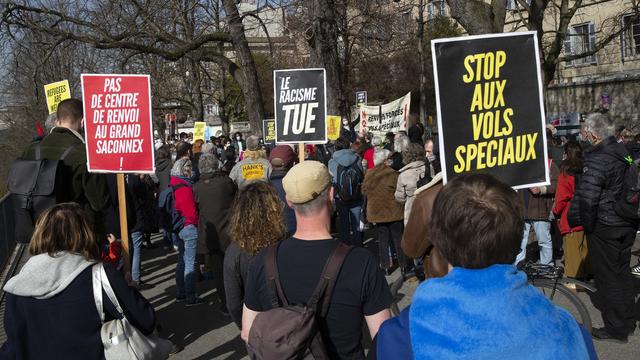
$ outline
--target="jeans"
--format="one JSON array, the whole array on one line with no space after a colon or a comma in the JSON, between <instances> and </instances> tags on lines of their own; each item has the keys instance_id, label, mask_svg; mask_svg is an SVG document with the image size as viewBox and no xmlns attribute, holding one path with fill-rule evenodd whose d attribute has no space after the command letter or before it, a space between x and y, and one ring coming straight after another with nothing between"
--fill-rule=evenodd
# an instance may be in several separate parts
<instances>
[{"instance_id":1,"label":"jeans","mask_svg":"<svg viewBox=\"0 0 640 360\"><path fill-rule=\"evenodd\" d=\"M550 222L542 220L525 220L524 232L521 244L521 250L516 259L516 264L522 261L526 258L526 250L530 231L532 226L535 232L540 249L540 263L547 265L552 263L553 255L553 249L550 228Z\"/></svg>"},{"instance_id":2,"label":"jeans","mask_svg":"<svg viewBox=\"0 0 640 360\"><path fill-rule=\"evenodd\" d=\"M361 203L346 203L337 198L335 200L338 215L339 227L339 240L348 245L357 246L362 246L362 235L359 228L360 225Z\"/></svg>"},{"instance_id":3,"label":"jeans","mask_svg":"<svg viewBox=\"0 0 640 360\"><path fill-rule=\"evenodd\" d=\"M195 291L196 275L195 268L198 232L196 225L187 225L179 233L178 249L179 253L176 269L176 279L177 297L182 298L186 297L188 301L193 300L197 297Z\"/></svg>"},{"instance_id":4,"label":"jeans","mask_svg":"<svg viewBox=\"0 0 640 360\"><path fill-rule=\"evenodd\" d=\"M140 269L141 255L140 257L141 250L141 246L143 242L144 238L144 232L134 232L131 234L132 246L132 265L131 274L132 280L139 284L140 282Z\"/></svg>"},{"instance_id":5,"label":"jeans","mask_svg":"<svg viewBox=\"0 0 640 360\"><path fill-rule=\"evenodd\" d=\"M391 264L390 251L392 255L395 252L389 250L394 249L397 256L399 266L403 267L407 266L407 257L403 252L401 246L401 240L404 226L403 221L395 221L397 222L383 223L377 223L375 226L378 239L379 254L380 264L382 269L389 269Z\"/></svg>"},{"instance_id":6,"label":"jeans","mask_svg":"<svg viewBox=\"0 0 640 360\"><path fill-rule=\"evenodd\" d=\"M590 264L595 276L595 284L597 289L595 303L600 310L605 328L610 334L620 337L626 337L635 327L635 303L632 276L630 272L631 249L636 237L636 229L631 227L611 227L598 224L594 232L587 235Z\"/></svg>"}]
</instances>

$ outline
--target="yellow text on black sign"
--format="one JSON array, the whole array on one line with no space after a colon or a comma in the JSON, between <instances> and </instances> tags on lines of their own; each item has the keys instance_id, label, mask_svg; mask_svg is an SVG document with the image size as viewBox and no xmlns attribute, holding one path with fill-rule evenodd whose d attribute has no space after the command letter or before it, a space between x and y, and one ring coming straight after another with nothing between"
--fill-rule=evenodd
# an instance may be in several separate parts
<instances>
[{"instance_id":1,"label":"yellow text on black sign","mask_svg":"<svg viewBox=\"0 0 640 360\"><path fill-rule=\"evenodd\" d=\"M517 114L505 101L505 90L507 86L507 80L501 78L503 68L507 62L507 54L503 51L498 51L468 55L464 60L465 73L461 76L464 83L474 87L473 96L469 109L473 133L473 143L458 146L455 151L456 161L454 168L454 173L460 173L535 160L537 156L534 146L538 136L538 132L513 136L514 125L513 120Z\"/></svg>"}]
</instances>

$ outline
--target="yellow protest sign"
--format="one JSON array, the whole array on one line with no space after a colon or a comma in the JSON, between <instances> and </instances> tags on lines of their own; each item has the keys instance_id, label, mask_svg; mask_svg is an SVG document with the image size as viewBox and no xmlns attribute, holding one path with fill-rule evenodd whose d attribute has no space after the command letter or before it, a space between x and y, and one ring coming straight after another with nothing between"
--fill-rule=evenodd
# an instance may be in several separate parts
<instances>
[{"instance_id":1,"label":"yellow protest sign","mask_svg":"<svg viewBox=\"0 0 640 360\"><path fill-rule=\"evenodd\" d=\"M71 94L69 85L68 80L64 80L44 85L44 88L49 114L51 114L57 111L57 107L60 102L66 99L71 99Z\"/></svg>"},{"instance_id":2,"label":"yellow protest sign","mask_svg":"<svg viewBox=\"0 0 640 360\"><path fill-rule=\"evenodd\" d=\"M340 127L341 121L341 117L339 116L330 115L326 117L327 131L327 136L329 140L336 140L339 138L340 134L341 126Z\"/></svg>"},{"instance_id":3,"label":"yellow protest sign","mask_svg":"<svg viewBox=\"0 0 640 360\"><path fill-rule=\"evenodd\" d=\"M194 122L194 129L193 140L195 141L199 139L203 141L204 141L206 127L206 123L204 122Z\"/></svg>"},{"instance_id":4,"label":"yellow protest sign","mask_svg":"<svg viewBox=\"0 0 640 360\"><path fill-rule=\"evenodd\" d=\"M266 178L265 173L265 168L263 164L258 164L255 163L251 164L241 165L242 175L243 179L248 180L246 181L253 180L260 180Z\"/></svg>"}]
</instances>

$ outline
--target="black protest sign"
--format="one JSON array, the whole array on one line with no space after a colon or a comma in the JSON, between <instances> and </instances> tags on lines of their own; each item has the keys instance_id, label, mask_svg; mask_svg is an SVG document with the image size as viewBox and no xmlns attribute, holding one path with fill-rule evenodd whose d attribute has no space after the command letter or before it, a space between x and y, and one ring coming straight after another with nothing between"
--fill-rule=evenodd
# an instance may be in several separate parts
<instances>
[{"instance_id":1,"label":"black protest sign","mask_svg":"<svg viewBox=\"0 0 640 360\"><path fill-rule=\"evenodd\" d=\"M325 69L298 69L296 70L274 70L274 107L276 126L276 143L280 144L301 143L299 142L322 144L327 142L326 123L326 94Z\"/></svg>"},{"instance_id":2,"label":"black protest sign","mask_svg":"<svg viewBox=\"0 0 640 360\"><path fill-rule=\"evenodd\" d=\"M432 44L438 113L438 126L444 182L460 175L477 172L489 173L516 189L549 184L549 165L547 159L545 124L539 61L537 36L535 32L486 35L434 40Z\"/></svg>"},{"instance_id":3,"label":"black protest sign","mask_svg":"<svg viewBox=\"0 0 640 360\"><path fill-rule=\"evenodd\" d=\"M275 120L271 119L264 119L263 122L262 126L263 130L263 140L265 144L274 145L276 136L275 133Z\"/></svg>"}]
</instances>

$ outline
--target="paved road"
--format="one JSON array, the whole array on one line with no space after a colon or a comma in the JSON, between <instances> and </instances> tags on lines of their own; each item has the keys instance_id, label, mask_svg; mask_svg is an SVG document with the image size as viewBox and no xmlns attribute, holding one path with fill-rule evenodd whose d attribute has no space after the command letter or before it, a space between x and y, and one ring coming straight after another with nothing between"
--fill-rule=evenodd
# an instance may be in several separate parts
<instances>
[{"instance_id":1,"label":"paved road","mask_svg":"<svg viewBox=\"0 0 640 360\"><path fill-rule=\"evenodd\" d=\"M159 323L163 326L163 335L184 347L183 351L175 355L171 359L199 360L210 359L225 359L234 360L247 358L243 343L239 337L239 331L229 318L222 315L218 310L220 305L216 298L213 281L204 281L198 284L198 290L208 302L202 306L186 308L183 303L174 303L175 289L174 272L177 253L164 251L160 248L144 250L143 257L143 280L154 287L143 291L143 295L149 299L156 309ZM624 345L595 342L600 359L623 360L640 359L640 329L629 339L629 343ZM408 305L418 283L408 281L399 292L404 295L399 306L403 308ZM584 302L588 304L594 326L599 327L602 323L599 313L592 305L586 293L580 295ZM640 293L640 278L635 283L636 294ZM389 278L390 283L397 276L397 272ZM640 241L636 241L636 247L640 247ZM640 315L640 301L637 307ZM155 242L159 244L159 239L155 238Z\"/></svg>"}]
</instances>

